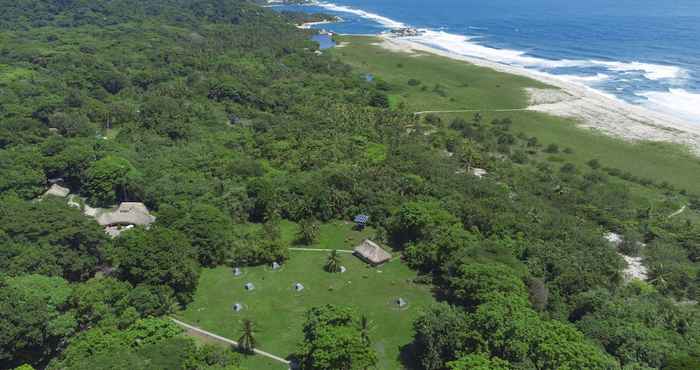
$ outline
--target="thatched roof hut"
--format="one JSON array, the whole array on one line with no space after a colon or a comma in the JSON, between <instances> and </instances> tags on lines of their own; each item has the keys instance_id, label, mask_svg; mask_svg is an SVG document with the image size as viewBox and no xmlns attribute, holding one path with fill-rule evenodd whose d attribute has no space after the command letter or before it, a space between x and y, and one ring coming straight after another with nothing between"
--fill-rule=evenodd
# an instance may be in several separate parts
<instances>
[{"instance_id":1,"label":"thatched roof hut","mask_svg":"<svg viewBox=\"0 0 700 370\"><path fill-rule=\"evenodd\" d=\"M377 244L370 240L366 239L354 249L354 254L365 261L373 265L378 265L383 263L391 259L391 254L387 252L383 249Z\"/></svg>"},{"instance_id":2,"label":"thatched roof hut","mask_svg":"<svg viewBox=\"0 0 700 370\"><path fill-rule=\"evenodd\" d=\"M125 202L120 204L116 210L99 214L96 219L99 224L103 226L122 225L140 225L145 226L149 225L155 221L155 217L151 215L146 207L143 203L133 202Z\"/></svg>"},{"instance_id":3,"label":"thatched roof hut","mask_svg":"<svg viewBox=\"0 0 700 370\"><path fill-rule=\"evenodd\" d=\"M70 193L70 189L63 187L56 183L54 183L44 194L44 196L49 196L49 195L63 198L67 197Z\"/></svg>"}]
</instances>

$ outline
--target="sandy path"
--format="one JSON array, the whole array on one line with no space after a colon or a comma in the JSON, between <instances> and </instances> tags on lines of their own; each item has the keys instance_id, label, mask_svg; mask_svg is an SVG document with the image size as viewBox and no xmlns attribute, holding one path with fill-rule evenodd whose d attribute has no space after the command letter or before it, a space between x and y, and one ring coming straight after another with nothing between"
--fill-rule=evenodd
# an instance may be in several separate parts
<instances>
[{"instance_id":1,"label":"sandy path","mask_svg":"<svg viewBox=\"0 0 700 370\"><path fill-rule=\"evenodd\" d=\"M694 153L700 156L700 125L695 125L664 114L651 111L643 107L624 102L582 85L557 79L539 72L471 57L467 57L418 43L407 38L397 38L386 35L381 37L382 41L376 44L388 50L407 53L418 56L418 52L425 52L463 61L502 72L524 76L540 81L554 87L550 89L528 89L532 104L529 109L554 115L575 118L580 126L590 128L612 136L632 141L661 141L685 145Z\"/></svg>"},{"instance_id":2,"label":"sandy path","mask_svg":"<svg viewBox=\"0 0 700 370\"><path fill-rule=\"evenodd\" d=\"M414 115L434 114L445 113L458 113L481 112L503 112L522 111L531 110L528 108L516 108L514 109L476 109L454 110L444 110L426 111L414 112Z\"/></svg>"},{"instance_id":3,"label":"sandy path","mask_svg":"<svg viewBox=\"0 0 700 370\"><path fill-rule=\"evenodd\" d=\"M682 206L680 209L673 213L668 216L668 218L672 218L679 215L684 212L687 208L687 205Z\"/></svg>"},{"instance_id":4,"label":"sandy path","mask_svg":"<svg viewBox=\"0 0 700 370\"><path fill-rule=\"evenodd\" d=\"M170 318L173 322L180 326L184 328L189 332L192 332L199 336L204 336L215 340L221 342L234 346L238 346L237 342L210 332L191 325L181 321L174 318ZM289 365L291 361L288 361L278 356L256 349L254 349L254 352L259 355L267 357L279 362Z\"/></svg>"}]
</instances>

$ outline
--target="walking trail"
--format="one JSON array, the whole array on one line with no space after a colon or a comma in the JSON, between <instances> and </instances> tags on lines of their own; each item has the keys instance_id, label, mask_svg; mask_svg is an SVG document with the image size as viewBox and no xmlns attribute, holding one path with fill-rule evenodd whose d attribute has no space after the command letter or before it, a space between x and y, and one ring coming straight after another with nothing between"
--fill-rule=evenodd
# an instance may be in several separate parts
<instances>
[{"instance_id":1,"label":"walking trail","mask_svg":"<svg viewBox=\"0 0 700 370\"><path fill-rule=\"evenodd\" d=\"M668 218L671 218L681 214L682 213L686 210L687 206L688 205L685 205L677 211L669 215Z\"/></svg>"},{"instance_id":2,"label":"walking trail","mask_svg":"<svg viewBox=\"0 0 700 370\"><path fill-rule=\"evenodd\" d=\"M232 340L204 330L181 321L174 318L170 318L173 322L180 326L204 336L209 337L218 341L235 346L239 346L237 342ZM284 360L286 359L280 357L258 349L254 349L255 354L263 356L285 364L290 365L290 361Z\"/></svg>"},{"instance_id":3,"label":"walking trail","mask_svg":"<svg viewBox=\"0 0 700 370\"><path fill-rule=\"evenodd\" d=\"M290 247L289 250L294 251L305 251L326 252L331 252L335 250L331 249L322 249L304 248L300 248ZM351 250L345 250L337 249L336 252L341 253L353 253L353 251Z\"/></svg>"},{"instance_id":4,"label":"walking trail","mask_svg":"<svg viewBox=\"0 0 700 370\"><path fill-rule=\"evenodd\" d=\"M476 109L454 110L446 110L424 111L414 112L414 115L434 114L445 113L458 113L481 112L503 112L524 111L531 110L527 108L516 108L514 109Z\"/></svg>"}]
</instances>

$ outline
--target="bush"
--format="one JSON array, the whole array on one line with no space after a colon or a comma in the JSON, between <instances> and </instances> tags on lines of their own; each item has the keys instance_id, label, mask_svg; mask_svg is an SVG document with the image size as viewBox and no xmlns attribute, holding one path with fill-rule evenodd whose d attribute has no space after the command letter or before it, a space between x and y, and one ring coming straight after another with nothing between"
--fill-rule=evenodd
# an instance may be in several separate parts
<instances>
[{"instance_id":1,"label":"bush","mask_svg":"<svg viewBox=\"0 0 700 370\"><path fill-rule=\"evenodd\" d=\"M555 153L559 153L559 148L557 144L550 144L546 147L545 152L554 154Z\"/></svg>"},{"instance_id":2,"label":"bush","mask_svg":"<svg viewBox=\"0 0 700 370\"><path fill-rule=\"evenodd\" d=\"M407 83L408 83L409 86L417 86L421 84L422 83L418 80L413 78L411 79L409 79Z\"/></svg>"}]
</instances>

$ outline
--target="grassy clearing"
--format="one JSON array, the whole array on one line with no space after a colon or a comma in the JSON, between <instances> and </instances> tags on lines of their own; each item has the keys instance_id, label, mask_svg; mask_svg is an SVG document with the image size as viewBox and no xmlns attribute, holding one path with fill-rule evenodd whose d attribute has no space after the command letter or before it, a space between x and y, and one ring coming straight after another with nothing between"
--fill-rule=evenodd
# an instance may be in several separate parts
<instances>
[{"instance_id":1,"label":"grassy clearing","mask_svg":"<svg viewBox=\"0 0 700 370\"><path fill-rule=\"evenodd\" d=\"M291 252L291 258L278 272L264 266L245 269L243 277L234 277L230 268L222 267L203 271L194 300L179 317L184 321L232 339L239 338L242 319L247 318L254 320L258 329L257 338L261 349L280 356L285 357L293 353L302 337L302 327L306 312L309 308L326 304L351 305L370 318L374 326L371 335L380 359L378 368L385 369L401 368L399 360L400 348L410 342L412 337L412 323L422 309L434 302L429 287L413 283L416 274L397 259L378 268L370 268L354 256L342 255L342 263L349 270L342 274L329 274L322 269L328 254L321 252ZM258 370L281 368L274 363L264 364L267 360L255 358L246 361L256 361L254 369ZM405 310L398 309L392 302L400 296L410 303ZM233 312L232 305L237 302L243 303L247 307L240 313ZM257 287L253 292L245 291L243 285L250 281ZM295 292L292 285L297 282L303 284L305 288L302 292Z\"/></svg>"},{"instance_id":2,"label":"grassy clearing","mask_svg":"<svg viewBox=\"0 0 700 370\"><path fill-rule=\"evenodd\" d=\"M298 224L283 219L280 226L282 240L294 247L306 247L314 249L327 249L352 250L365 239L374 237L375 231L372 227L368 227L361 231L355 230L354 223L343 221L334 221L320 225L319 235L317 241L310 245L301 245L296 243L297 235L299 228Z\"/></svg>"},{"instance_id":3,"label":"grassy clearing","mask_svg":"<svg viewBox=\"0 0 700 370\"><path fill-rule=\"evenodd\" d=\"M335 55L355 68L358 73L369 73L391 84L391 100L396 108L402 103L406 110L414 111L438 110L523 108L527 106L527 95L522 88L547 86L536 81L523 77L506 74L443 57L424 53L411 54L388 51L376 45L377 38L344 36L340 39L349 43L346 47L332 50ZM605 166L617 168L641 177L653 178L659 182L666 181L678 187L694 191L700 181L700 159L690 154L681 146L662 143L630 143L576 126L573 120L535 112L525 111L521 112L484 112L485 122L495 118L511 118L514 123L512 130L536 137L544 144L556 143L562 148L571 147L574 155L568 155L565 160L581 165L595 157ZM470 119L474 114L440 114L447 120L459 115ZM411 78L420 81L419 85L408 85Z\"/></svg>"}]
</instances>

